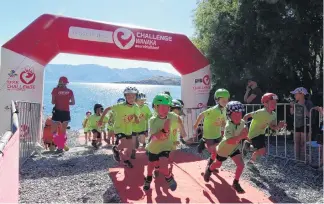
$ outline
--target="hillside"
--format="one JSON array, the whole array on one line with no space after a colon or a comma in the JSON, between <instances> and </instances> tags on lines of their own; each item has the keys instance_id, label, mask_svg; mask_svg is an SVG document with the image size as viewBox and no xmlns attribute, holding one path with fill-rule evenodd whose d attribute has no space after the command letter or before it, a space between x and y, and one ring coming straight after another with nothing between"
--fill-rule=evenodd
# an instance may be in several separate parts
<instances>
[{"instance_id":1,"label":"hillside","mask_svg":"<svg viewBox=\"0 0 324 204\"><path fill-rule=\"evenodd\" d=\"M83 82L96 83L100 83L123 82L130 81L136 83L143 80L147 82L151 80L151 83L158 84L154 80L161 77L165 78L165 83L169 82L174 83L172 79L178 79L180 83L180 77L176 75L158 70L150 70L146 68L133 68L121 69L111 68L99 65L92 64L76 65L50 64L45 68L45 81L49 82L52 81L57 81L59 77L63 75L67 77L71 82Z\"/></svg>"},{"instance_id":2,"label":"hillside","mask_svg":"<svg viewBox=\"0 0 324 204\"><path fill-rule=\"evenodd\" d=\"M169 85L180 86L181 84L181 79L179 77L175 78L176 77L172 77L156 76L158 77L153 77L146 79L134 81L129 81L113 82L115 83L119 83L136 84L142 84L159 85Z\"/></svg>"}]
</instances>

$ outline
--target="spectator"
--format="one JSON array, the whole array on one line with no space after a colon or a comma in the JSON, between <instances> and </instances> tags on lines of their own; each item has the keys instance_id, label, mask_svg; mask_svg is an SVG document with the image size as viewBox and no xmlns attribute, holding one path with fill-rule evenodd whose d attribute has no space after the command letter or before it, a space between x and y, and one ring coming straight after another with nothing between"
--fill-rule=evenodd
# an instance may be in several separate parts
<instances>
[{"instance_id":1,"label":"spectator","mask_svg":"<svg viewBox=\"0 0 324 204\"><path fill-rule=\"evenodd\" d=\"M289 93L294 94L295 100L295 102L291 102L290 113L295 116L294 117L295 132L294 136L295 152L295 159L300 160L305 158L306 160L305 153L305 143L311 140L310 136L309 123L310 112L313 107L314 107L313 103L309 100L308 100L304 97L309 94L307 90L303 87L300 87ZM316 107L316 110L320 111L320 107Z\"/></svg>"},{"instance_id":2,"label":"spectator","mask_svg":"<svg viewBox=\"0 0 324 204\"><path fill-rule=\"evenodd\" d=\"M52 113L52 130L54 142L57 146L58 148L56 153L60 154L61 153L63 152L63 148L67 150L67 146L65 146L66 139L66 130L71 119L70 114L70 105L75 105L75 100L73 92L71 89L67 88L67 84L69 83L68 79L66 77L62 76L59 80L57 87L54 88L52 92L52 104L54 105ZM59 133L57 132L59 125L61 128L61 132Z\"/></svg>"},{"instance_id":3,"label":"spectator","mask_svg":"<svg viewBox=\"0 0 324 204\"><path fill-rule=\"evenodd\" d=\"M260 104L261 99L262 95L262 92L260 88L258 87L257 82L256 83L253 79L249 79L251 80L248 80L248 85L247 83L246 91L244 97L244 102L248 104Z\"/></svg>"}]
</instances>

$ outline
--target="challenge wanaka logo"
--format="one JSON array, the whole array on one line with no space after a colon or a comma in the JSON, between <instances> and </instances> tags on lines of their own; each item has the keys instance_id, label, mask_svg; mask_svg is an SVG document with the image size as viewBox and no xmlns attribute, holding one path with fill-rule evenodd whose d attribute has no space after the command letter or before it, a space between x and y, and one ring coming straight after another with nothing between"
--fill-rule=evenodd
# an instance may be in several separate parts
<instances>
[{"instance_id":1,"label":"challenge wanaka logo","mask_svg":"<svg viewBox=\"0 0 324 204\"><path fill-rule=\"evenodd\" d=\"M9 74L8 72L9 77L7 80L7 90L14 91L19 91L34 90L35 88L35 87L34 83L36 79L36 75L33 68L29 66L27 66L19 73L18 73L14 70L10 70Z\"/></svg>"},{"instance_id":2,"label":"challenge wanaka logo","mask_svg":"<svg viewBox=\"0 0 324 204\"><path fill-rule=\"evenodd\" d=\"M125 28L119 28L114 31L113 38L115 45L121 49L129 49L133 47L135 43L135 37L134 33L130 30Z\"/></svg>"},{"instance_id":3,"label":"challenge wanaka logo","mask_svg":"<svg viewBox=\"0 0 324 204\"><path fill-rule=\"evenodd\" d=\"M125 28L119 28L114 31L113 36L113 40L117 47L124 50L131 49L132 47L146 49L151 49L155 50L159 49L159 42L162 41L172 42L172 36L163 35L159 34L155 34L142 31L138 31L134 33L134 32L129 29Z\"/></svg>"}]
</instances>

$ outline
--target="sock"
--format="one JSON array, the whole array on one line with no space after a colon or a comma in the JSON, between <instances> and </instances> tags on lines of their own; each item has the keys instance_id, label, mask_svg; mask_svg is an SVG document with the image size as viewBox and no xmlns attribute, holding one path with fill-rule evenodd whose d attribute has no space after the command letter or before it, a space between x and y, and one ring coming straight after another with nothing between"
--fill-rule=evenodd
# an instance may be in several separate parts
<instances>
[{"instance_id":1,"label":"sock","mask_svg":"<svg viewBox=\"0 0 324 204\"><path fill-rule=\"evenodd\" d=\"M240 182L238 180L234 179L233 184L238 184Z\"/></svg>"}]
</instances>

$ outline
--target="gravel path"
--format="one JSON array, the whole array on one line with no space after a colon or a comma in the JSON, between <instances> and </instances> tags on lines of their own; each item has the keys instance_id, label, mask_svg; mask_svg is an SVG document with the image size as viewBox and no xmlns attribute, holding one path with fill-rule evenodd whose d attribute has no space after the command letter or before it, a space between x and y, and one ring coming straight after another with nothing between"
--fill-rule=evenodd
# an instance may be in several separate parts
<instances>
[{"instance_id":1,"label":"gravel path","mask_svg":"<svg viewBox=\"0 0 324 204\"><path fill-rule=\"evenodd\" d=\"M120 200L109 176L107 169L114 166L115 162L112 159L111 151L105 148L95 151L88 147L78 146L77 133L70 137L69 144L72 148L61 157L54 157L49 154L44 154L44 157L36 156L30 159L26 162L21 170L20 179L20 203L29 203L40 202L45 203L60 202L105 203L118 203ZM245 169L242 177L261 190L270 196L273 201L283 203L312 203L316 202L320 203L323 193L322 175L315 179L319 172L306 165L300 163L290 162L286 164L285 160L268 157L268 160L264 159L255 167L260 171ZM236 165L229 159L223 164L222 169L234 172ZM181 150L196 154L196 147L186 147ZM200 157L207 158L208 154L204 154Z\"/></svg>"}]
</instances>

